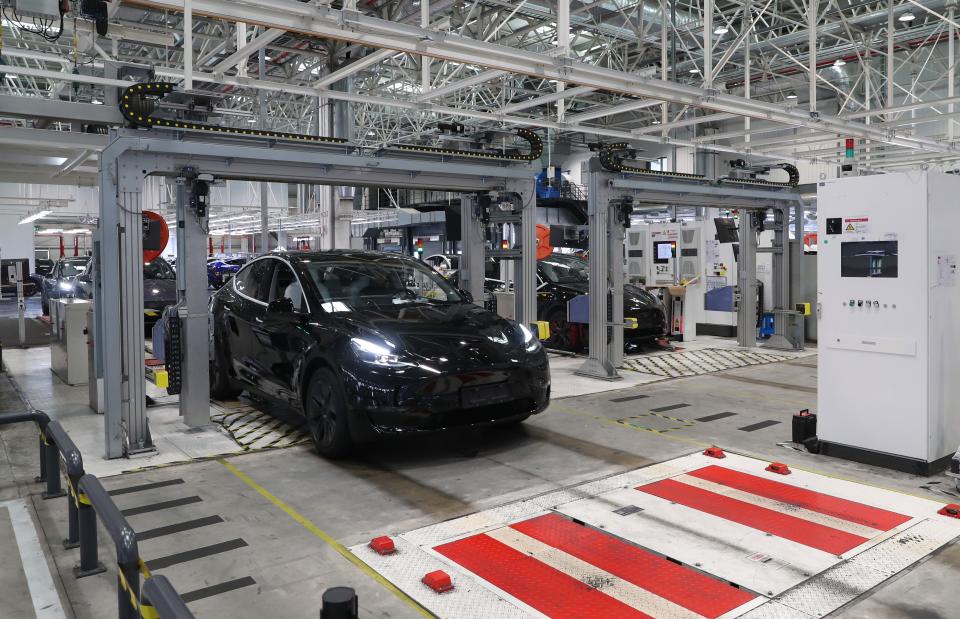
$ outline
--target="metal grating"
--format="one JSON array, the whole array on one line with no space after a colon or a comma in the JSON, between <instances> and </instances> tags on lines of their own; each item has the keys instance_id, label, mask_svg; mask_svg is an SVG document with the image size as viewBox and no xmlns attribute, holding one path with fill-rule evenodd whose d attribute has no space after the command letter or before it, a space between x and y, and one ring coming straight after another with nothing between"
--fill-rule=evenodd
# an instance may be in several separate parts
<instances>
[{"instance_id":1,"label":"metal grating","mask_svg":"<svg viewBox=\"0 0 960 619\"><path fill-rule=\"evenodd\" d=\"M671 378L694 376L743 367L788 361L796 357L765 352L730 349L704 349L702 350L680 352L629 358L624 360L622 369Z\"/></svg>"},{"instance_id":2,"label":"metal grating","mask_svg":"<svg viewBox=\"0 0 960 619\"><path fill-rule=\"evenodd\" d=\"M211 421L219 426L244 450L256 450L289 447L309 442L309 438L303 421L296 422L276 417L242 402L211 402Z\"/></svg>"}]
</instances>

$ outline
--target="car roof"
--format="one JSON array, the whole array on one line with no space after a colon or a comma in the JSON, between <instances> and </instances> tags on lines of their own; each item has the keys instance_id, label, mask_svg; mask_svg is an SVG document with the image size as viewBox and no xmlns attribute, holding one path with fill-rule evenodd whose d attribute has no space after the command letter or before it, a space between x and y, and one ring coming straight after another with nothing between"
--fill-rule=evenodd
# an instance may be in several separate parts
<instances>
[{"instance_id":1,"label":"car roof","mask_svg":"<svg viewBox=\"0 0 960 619\"><path fill-rule=\"evenodd\" d=\"M396 253L349 249L337 249L322 251L275 251L265 255L279 257L292 262L304 262L337 261L345 259L374 263L389 259L420 262L412 257Z\"/></svg>"}]
</instances>

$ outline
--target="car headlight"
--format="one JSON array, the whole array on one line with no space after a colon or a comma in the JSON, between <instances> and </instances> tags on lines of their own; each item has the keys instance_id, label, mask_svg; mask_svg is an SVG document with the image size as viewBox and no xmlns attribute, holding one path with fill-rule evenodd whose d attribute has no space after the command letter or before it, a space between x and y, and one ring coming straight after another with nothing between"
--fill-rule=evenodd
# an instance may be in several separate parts
<instances>
[{"instance_id":1,"label":"car headlight","mask_svg":"<svg viewBox=\"0 0 960 619\"><path fill-rule=\"evenodd\" d=\"M392 344L385 341L383 345L363 338L351 338L351 346L358 359L369 364L382 367L403 367L413 365L402 360L392 349Z\"/></svg>"},{"instance_id":2,"label":"car headlight","mask_svg":"<svg viewBox=\"0 0 960 619\"><path fill-rule=\"evenodd\" d=\"M534 336L528 327L522 324L518 324L520 330L523 338L523 344L526 352L531 353L537 352L542 346L538 338Z\"/></svg>"},{"instance_id":3,"label":"car headlight","mask_svg":"<svg viewBox=\"0 0 960 619\"><path fill-rule=\"evenodd\" d=\"M60 282L59 285L59 289L63 291L67 291L68 292L73 290L74 288L74 284L69 282Z\"/></svg>"}]
</instances>

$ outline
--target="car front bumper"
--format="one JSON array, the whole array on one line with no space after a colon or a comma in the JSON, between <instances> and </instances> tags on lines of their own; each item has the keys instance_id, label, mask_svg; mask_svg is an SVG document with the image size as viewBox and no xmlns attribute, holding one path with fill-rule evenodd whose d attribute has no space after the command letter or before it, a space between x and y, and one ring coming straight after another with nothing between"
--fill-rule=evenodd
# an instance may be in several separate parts
<instances>
[{"instance_id":1,"label":"car front bumper","mask_svg":"<svg viewBox=\"0 0 960 619\"><path fill-rule=\"evenodd\" d=\"M542 412L549 404L551 383L548 361L544 355L534 363L513 366L448 373L422 380L397 382L385 385L378 382L375 386L353 376L346 381L348 404L351 410L351 433L355 440L368 440L375 436L435 432L450 429L506 423Z\"/></svg>"}]
</instances>

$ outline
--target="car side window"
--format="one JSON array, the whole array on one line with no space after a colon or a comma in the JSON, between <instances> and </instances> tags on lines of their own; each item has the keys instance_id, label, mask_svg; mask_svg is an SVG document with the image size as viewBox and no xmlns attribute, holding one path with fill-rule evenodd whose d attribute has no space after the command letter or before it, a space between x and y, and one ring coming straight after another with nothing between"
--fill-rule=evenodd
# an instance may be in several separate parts
<instances>
[{"instance_id":1,"label":"car side window","mask_svg":"<svg viewBox=\"0 0 960 619\"><path fill-rule=\"evenodd\" d=\"M238 272L234 279L236 290L243 295L261 302L266 303L269 295L275 260L266 259L256 261Z\"/></svg>"},{"instance_id":2,"label":"car side window","mask_svg":"<svg viewBox=\"0 0 960 619\"><path fill-rule=\"evenodd\" d=\"M282 298L289 298L293 303L294 310L305 314L307 310L303 291L297 278L289 266L281 262L277 262L272 290L268 302Z\"/></svg>"}]
</instances>

